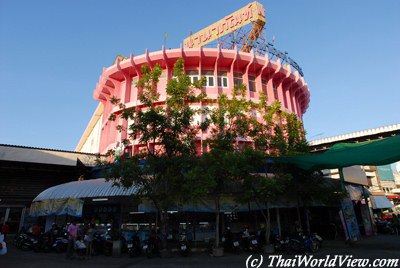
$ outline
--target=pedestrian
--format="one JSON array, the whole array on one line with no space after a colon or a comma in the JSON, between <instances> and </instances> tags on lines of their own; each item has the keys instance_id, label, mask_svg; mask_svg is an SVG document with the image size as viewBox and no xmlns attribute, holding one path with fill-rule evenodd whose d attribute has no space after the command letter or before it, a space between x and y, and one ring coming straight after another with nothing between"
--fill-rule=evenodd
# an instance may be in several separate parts
<instances>
[{"instance_id":1,"label":"pedestrian","mask_svg":"<svg viewBox=\"0 0 400 268\"><path fill-rule=\"evenodd\" d=\"M86 253L89 258L92 254L92 245L94 237L95 231L95 224L90 224L89 229L88 228L86 235L85 233L84 239L86 246Z\"/></svg>"},{"instance_id":2,"label":"pedestrian","mask_svg":"<svg viewBox=\"0 0 400 268\"><path fill-rule=\"evenodd\" d=\"M4 235L1 231L0 234L0 256L5 255L7 252L7 247L5 242L4 241Z\"/></svg>"},{"instance_id":3,"label":"pedestrian","mask_svg":"<svg viewBox=\"0 0 400 268\"><path fill-rule=\"evenodd\" d=\"M39 236L41 232L41 228L39 224L38 223L34 223L36 224L32 227L32 234L36 237L38 237Z\"/></svg>"},{"instance_id":4,"label":"pedestrian","mask_svg":"<svg viewBox=\"0 0 400 268\"><path fill-rule=\"evenodd\" d=\"M393 227L398 237L399 233L400 221L398 216L397 214L393 214L392 221Z\"/></svg>"},{"instance_id":5,"label":"pedestrian","mask_svg":"<svg viewBox=\"0 0 400 268\"><path fill-rule=\"evenodd\" d=\"M5 222L1 228L1 233L2 233L4 237L4 242L6 239L6 237L9 232L9 226L8 222Z\"/></svg>"},{"instance_id":6,"label":"pedestrian","mask_svg":"<svg viewBox=\"0 0 400 268\"><path fill-rule=\"evenodd\" d=\"M81 258L79 259L85 259L86 252L87 246L85 244L84 240L82 236L78 236L78 237L75 242L74 247L76 250L77 255Z\"/></svg>"},{"instance_id":7,"label":"pedestrian","mask_svg":"<svg viewBox=\"0 0 400 268\"><path fill-rule=\"evenodd\" d=\"M73 219L67 230L68 234L68 240L67 257L68 259L72 259L74 254L75 242L77 238L78 232L78 227L75 219Z\"/></svg>"}]
</instances>

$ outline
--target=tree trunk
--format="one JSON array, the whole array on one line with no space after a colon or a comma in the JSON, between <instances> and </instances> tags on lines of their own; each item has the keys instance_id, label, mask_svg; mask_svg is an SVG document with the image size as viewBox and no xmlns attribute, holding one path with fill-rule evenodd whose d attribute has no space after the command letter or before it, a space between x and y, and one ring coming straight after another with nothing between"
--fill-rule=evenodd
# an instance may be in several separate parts
<instances>
[{"instance_id":1,"label":"tree trunk","mask_svg":"<svg viewBox=\"0 0 400 268\"><path fill-rule=\"evenodd\" d=\"M219 248L219 242L220 232L219 228L220 220L220 198L218 197L215 198L216 214L216 223L215 246L217 248Z\"/></svg>"},{"instance_id":2,"label":"tree trunk","mask_svg":"<svg viewBox=\"0 0 400 268\"><path fill-rule=\"evenodd\" d=\"M268 205L268 203L266 203L267 211L267 216L261 206L257 200L255 200L255 202L257 205L265 221L265 232L264 236L266 245L269 245L270 239L270 229L271 231L270 222L270 213Z\"/></svg>"},{"instance_id":3,"label":"tree trunk","mask_svg":"<svg viewBox=\"0 0 400 268\"><path fill-rule=\"evenodd\" d=\"M297 200L296 209L297 213L298 221L299 226L295 226L297 227L295 228L299 227L301 230L302 228L301 214L300 211L300 200L299 196L297 196ZM297 233L297 230L296 231Z\"/></svg>"},{"instance_id":4,"label":"tree trunk","mask_svg":"<svg viewBox=\"0 0 400 268\"><path fill-rule=\"evenodd\" d=\"M167 211L162 211L160 215L161 215L160 223L161 225L161 245L162 249L166 249L167 247L167 230L168 216Z\"/></svg>"},{"instance_id":5,"label":"tree trunk","mask_svg":"<svg viewBox=\"0 0 400 268\"><path fill-rule=\"evenodd\" d=\"M310 233L310 225L309 210L306 208L308 207L304 207L306 222L306 224L307 232Z\"/></svg>"},{"instance_id":6,"label":"tree trunk","mask_svg":"<svg viewBox=\"0 0 400 268\"><path fill-rule=\"evenodd\" d=\"M268 204L267 205L267 217L268 219L266 223L267 223L265 229L265 233L266 245L269 245L270 241L271 226L270 217L271 219L270 214L270 210Z\"/></svg>"}]
</instances>

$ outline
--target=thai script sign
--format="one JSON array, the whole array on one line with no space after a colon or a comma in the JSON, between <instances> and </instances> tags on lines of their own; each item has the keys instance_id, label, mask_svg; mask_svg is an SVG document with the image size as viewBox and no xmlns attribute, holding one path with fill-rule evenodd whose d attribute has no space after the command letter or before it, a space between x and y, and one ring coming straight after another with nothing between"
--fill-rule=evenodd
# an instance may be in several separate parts
<instances>
[{"instance_id":1,"label":"thai script sign","mask_svg":"<svg viewBox=\"0 0 400 268\"><path fill-rule=\"evenodd\" d=\"M184 40L184 48L197 48L205 45L231 32L252 22L259 20L263 21L265 24L265 10L263 6L258 2L254 1L246 6L211 25L190 36Z\"/></svg>"}]
</instances>

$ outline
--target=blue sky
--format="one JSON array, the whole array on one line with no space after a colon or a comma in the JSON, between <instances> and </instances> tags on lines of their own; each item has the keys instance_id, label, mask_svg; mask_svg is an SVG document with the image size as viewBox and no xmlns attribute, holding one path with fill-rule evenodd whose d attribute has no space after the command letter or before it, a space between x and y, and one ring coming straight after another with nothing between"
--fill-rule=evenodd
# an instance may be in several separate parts
<instances>
[{"instance_id":1,"label":"blue sky","mask_svg":"<svg viewBox=\"0 0 400 268\"><path fill-rule=\"evenodd\" d=\"M116 55L143 54L147 48L151 51L160 50L164 42L164 33L168 32L167 47L176 48L191 31L196 32L245 5L251 1L206 0L198 1L93 1L41 1L0 0L0 143L68 150L74 150L97 105L92 96L95 85L103 68L111 65ZM302 68L311 92L311 101L304 117L304 124L310 140L399 123L400 79L400 1L339 0L333 1L308 0L298 1L260 0L266 9L267 22L266 31L269 38L276 36L275 47L288 53Z\"/></svg>"}]
</instances>

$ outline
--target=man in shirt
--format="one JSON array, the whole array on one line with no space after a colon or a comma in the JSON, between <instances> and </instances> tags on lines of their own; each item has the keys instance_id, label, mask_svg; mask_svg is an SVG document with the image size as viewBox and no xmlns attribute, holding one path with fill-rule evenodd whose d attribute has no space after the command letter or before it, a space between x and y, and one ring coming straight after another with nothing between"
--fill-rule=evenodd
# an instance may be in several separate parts
<instances>
[{"instance_id":1,"label":"man in shirt","mask_svg":"<svg viewBox=\"0 0 400 268\"><path fill-rule=\"evenodd\" d=\"M74 251L74 245L77 238L78 232L78 226L76 225L76 221L77 220L73 219L71 224L68 227L68 239L69 241L67 251L67 258L71 259L72 257L73 259Z\"/></svg>"},{"instance_id":2,"label":"man in shirt","mask_svg":"<svg viewBox=\"0 0 400 268\"><path fill-rule=\"evenodd\" d=\"M1 228L1 232L4 236L4 240L6 240L6 237L9 232L9 226L8 222L5 222Z\"/></svg>"}]
</instances>

